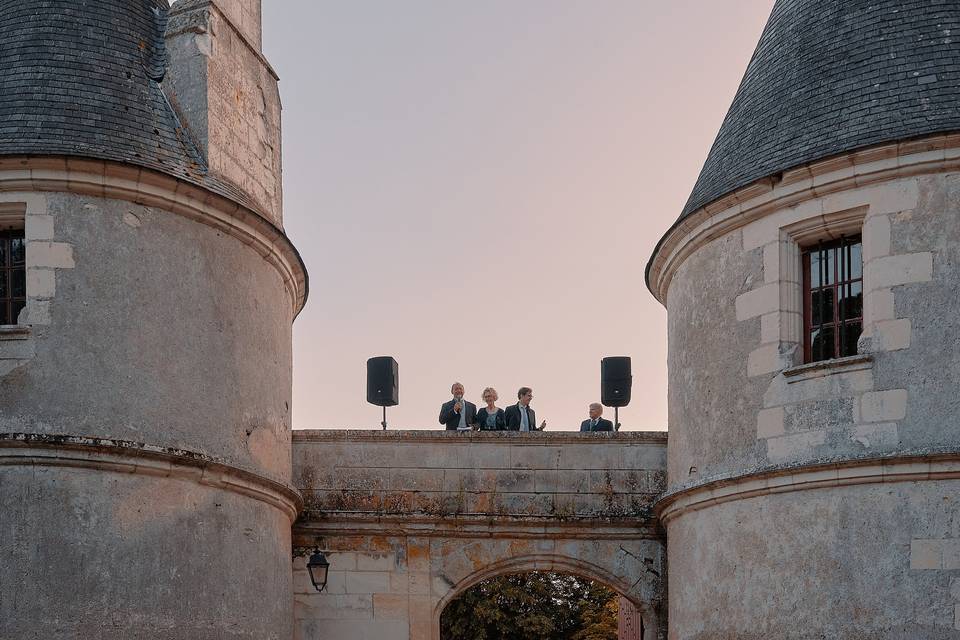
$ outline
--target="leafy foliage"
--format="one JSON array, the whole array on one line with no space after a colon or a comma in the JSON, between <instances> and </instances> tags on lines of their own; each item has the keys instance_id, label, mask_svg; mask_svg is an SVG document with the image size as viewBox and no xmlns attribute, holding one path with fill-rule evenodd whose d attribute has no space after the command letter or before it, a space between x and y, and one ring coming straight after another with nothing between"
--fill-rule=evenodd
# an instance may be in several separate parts
<instances>
[{"instance_id":1,"label":"leafy foliage","mask_svg":"<svg viewBox=\"0 0 960 640\"><path fill-rule=\"evenodd\" d=\"M445 608L441 617L441 636L443 640L617 640L617 593L598 583L571 575L546 572L532 572L500 576L483 581L467 590Z\"/></svg>"}]
</instances>

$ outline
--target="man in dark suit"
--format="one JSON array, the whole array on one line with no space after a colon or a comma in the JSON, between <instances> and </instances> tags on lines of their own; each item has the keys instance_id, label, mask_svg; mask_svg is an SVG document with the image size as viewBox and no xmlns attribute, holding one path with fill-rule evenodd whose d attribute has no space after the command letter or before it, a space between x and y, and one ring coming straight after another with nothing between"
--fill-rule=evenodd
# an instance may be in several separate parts
<instances>
[{"instance_id":1,"label":"man in dark suit","mask_svg":"<svg viewBox=\"0 0 960 640\"><path fill-rule=\"evenodd\" d=\"M589 419L582 422L580 429L581 432L606 431L611 432L615 430L612 422L602 418L603 406L599 403L591 403L589 406Z\"/></svg>"},{"instance_id":2,"label":"man in dark suit","mask_svg":"<svg viewBox=\"0 0 960 640\"><path fill-rule=\"evenodd\" d=\"M476 421L476 405L463 400L465 390L463 385L456 381L451 388L453 399L443 404L440 409L439 422L445 425L446 430L469 430Z\"/></svg>"},{"instance_id":3,"label":"man in dark suit","mask_svg":"<svg viewBox=\"0 0 960 640\"><path fill-rule=\"evenodd\" d=\"M546 426L546 421L544 420L538 429L536 425L536 415L534 410L529 405L533 397L532 389L528 387L521 387L518 392L518 404L509 406L505 410L505 425L506 430L522 431L531 431L544 430Z\"/></svg>"}]
</instances>

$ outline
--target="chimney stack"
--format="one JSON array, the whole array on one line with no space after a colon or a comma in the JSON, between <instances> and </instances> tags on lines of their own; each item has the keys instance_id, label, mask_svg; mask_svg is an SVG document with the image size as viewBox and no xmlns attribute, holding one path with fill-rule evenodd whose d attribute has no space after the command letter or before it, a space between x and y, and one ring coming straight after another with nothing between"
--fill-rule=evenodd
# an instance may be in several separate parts
<instances>
[{"instance_id":1,"label":"chimney stack","mask_svg":"<svg viewBox=\"0 0 960 640\"><path fill-rule=\"evenodd\" d=\"M180 0L171 9L166 33L169 67L163 85L185 128L205 160L209 175L238 189L253 207L278 226L282 225L281 148L280 104L277 75L262 54L261 0Z\"/></svg>"}]
</instances>

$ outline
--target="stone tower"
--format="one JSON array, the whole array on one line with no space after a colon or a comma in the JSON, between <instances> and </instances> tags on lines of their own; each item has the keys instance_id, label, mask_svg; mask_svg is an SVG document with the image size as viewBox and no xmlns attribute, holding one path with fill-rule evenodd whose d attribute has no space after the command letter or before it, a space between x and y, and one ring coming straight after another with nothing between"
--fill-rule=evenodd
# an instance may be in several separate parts
<instances>
[{"instance_id":1,"label":"stone tower","mask_svg":"<svg viewBox=\"0 0 960 640\"><path fill-rule=\"evenodd\" d=\"M658 508L668 536L670 639L793 638L960 639L960 350L960 44L960 3L911 0L778 0L683 214L661 240L648 265L647 284L669 315L669 398L668 489Z\"/></svg>"},{"instance_id":2,"label":"stone tower","mask_svg":"<svg viewBox=\"0 0 960 640\"><path fill-rule=\"evenodd\" d=\"M292 637L291 527L301 502L290 482L291 325L307 294L304 265L281 227L280 108L276 77L260 51L260 0L181 0L172 11L164 0L1 0L0 10L0 368L0 638L288 638Z\"/></svg>"}]
</instances>

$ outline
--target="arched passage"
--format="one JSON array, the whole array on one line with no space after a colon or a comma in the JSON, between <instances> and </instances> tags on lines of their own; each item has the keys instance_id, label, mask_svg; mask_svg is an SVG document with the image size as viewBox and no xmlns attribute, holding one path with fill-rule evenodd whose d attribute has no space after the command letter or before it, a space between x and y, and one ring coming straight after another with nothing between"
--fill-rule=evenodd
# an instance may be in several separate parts
<instances>
[{"instance_id":1,"label":"arched passage","mask_svg":"<svg viewBox=\"0 0 960 640\"><path fill-rule=\"evenodd\" d=\"M440 598L433 610L432 640L440 640L440 620L444 609L461 594L484 580L502 575L535 572L548 572L565 573L600 582L629 600L636 607L643 621L643 640L656 640L658 636L658 615L656 610L650 603L629 594L636 592L637 582L631 583L600 565L577 558L553 554L533 554L506 558L477 570L461 579L457 584L451 585L447 593Z\"/></svg>"},{"instance_id":2,"label":"arched passage","mask_svg":"<svg viewBox=\"0 0 960 640\"><path fill-rule=\"evenodd\" d=\"M513 572L552 571L572 574L607 585L636 605L644 619L645 640L660 640L664 630L665 541L651 506L664 488L665 435L644 433L538 433L536 437L510 432L316 432L295 433L293 452L296 483L305 496L306 509L294 527L294 613L298 640L438 640L440 613L450 600L484 578ZM314 590L304 565L313 548L322 548L330 561L329 584L321 594Z\"/></svg>"}]
</instances>

